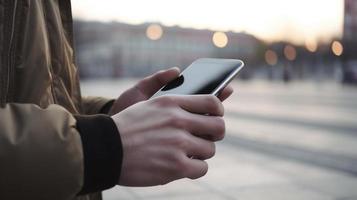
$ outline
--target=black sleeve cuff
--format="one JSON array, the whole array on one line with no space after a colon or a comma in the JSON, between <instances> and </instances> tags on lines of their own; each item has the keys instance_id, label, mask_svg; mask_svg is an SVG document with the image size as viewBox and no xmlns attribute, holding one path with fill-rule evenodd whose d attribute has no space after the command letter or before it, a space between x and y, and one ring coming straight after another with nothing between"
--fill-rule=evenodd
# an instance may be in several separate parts
<instances>
[{"instance_id":1,"label":"black sleeve cuff","mask_svg":"<svg viewBox=\"0 0 357 200\"><path fill-rule=\"evenodd\" d=\"M120 174L123 154L121 140L118 130L113 120L108 116L99 114L97 115L75 115L77 122L77 126L82 142L84 158L84 183L82 189L79 194L86 194L101 191L115 186L118 182Z\"/></svg>"},{"instance_id":2,"label":"black sleeve cuff","mask_svg":"<svg viewBox=\"0 0 357 200\"><path fill-rule=\"evenodd\" d=\"M116 100L111 100L107 103L101 108L99 113L102 114L108 114L111 108L115 101Z\"/></svg>"}]
</instances>

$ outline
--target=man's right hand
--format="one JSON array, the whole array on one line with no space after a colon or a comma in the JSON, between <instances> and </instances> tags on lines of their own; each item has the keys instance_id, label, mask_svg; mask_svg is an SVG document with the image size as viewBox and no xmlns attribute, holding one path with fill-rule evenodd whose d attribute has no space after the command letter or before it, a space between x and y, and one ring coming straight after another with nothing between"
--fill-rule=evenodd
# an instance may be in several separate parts
<instances>
[{"instance_id":1,"label":"man's right hand","mask_svg":"<svg viewBox=\"0 0 357 200\"><path fill-rule=\"evenodd\" d=\"M186 96L165 96L159 97L135 104L112 117L118 128L122 141L124 154L119 184L127 186L151 186L165 184L172 181L186 177L193 179L201 177L207 173L208 166L205 160L215 155L215 146L214 142L223 139L225 131L225 124L223 119L224 109L220 100L216 97L212 95L188 95ZM202 138L211 138L209 140Z\"/></svg>"}]
</instances>

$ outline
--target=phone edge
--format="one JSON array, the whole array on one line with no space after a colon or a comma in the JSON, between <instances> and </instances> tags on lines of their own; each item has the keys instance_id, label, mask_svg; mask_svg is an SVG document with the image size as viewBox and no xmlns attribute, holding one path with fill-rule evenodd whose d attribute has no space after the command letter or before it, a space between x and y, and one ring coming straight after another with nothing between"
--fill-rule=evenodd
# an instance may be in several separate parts
<instances>
[{"instance_id":1,"label":"phone edge","mask_svg":"<svg viewBox=\"0 0 357 200\"><path fill-rule=\"evenodd\" d=\"M239 67L230 74L222 83L223 84L221 84L210 94L217 96L218 96L221 90L229 84L240 71L244 66L244 62L240 60L239 60L241 63L240 67Z\"/></svg>"}]
</instances>

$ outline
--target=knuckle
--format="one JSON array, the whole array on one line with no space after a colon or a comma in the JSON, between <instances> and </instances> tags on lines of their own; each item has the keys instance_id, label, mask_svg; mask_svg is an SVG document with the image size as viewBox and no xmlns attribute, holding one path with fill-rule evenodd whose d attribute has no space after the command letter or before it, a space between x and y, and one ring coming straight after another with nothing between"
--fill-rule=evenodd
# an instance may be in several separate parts
<instances>
[{"instance_id":1,"label":"knuckle","mask_svg":"<svg viewBox=\"0 0 357 200\"><path fill-rule=\"evenodd\" d=\"M178 177L183 177L187 169L187 165L185 161L184 162L184 157L182 155L178 154L174 156L174 168L173 166L175 176Z\"/></svg>"},{"instance_id":2,"label":"knuckle","mask_svg":"<svg viewBox=\"0 0 357 200\"><path fill-rule=\"evenodd\" d=\"M175 112L175 117L172 122L173 123L172 125L177 128L180 129L186 129L188 121L185 117L184 114L177 112Z\"/></svg>"},{"instance_id":3,"label":"knuckle","mask_svg":"<svg viewBox=\"0 0 357 200\"><path fill-rule=\"evenodd\" d=\"M140 90L141 90L142 86L149 84L149 82L148 77L146 77L142 79L138 82L137 83L134 87Z\"/></svg>"},{"instance_id":4,"label":"knuckle","mask_svg":"<svg viewBox=\"0 0 357 200\"><path fill-rule=\"evenodd\" d=\"M156 104L161 107L170 107L174 105L175 105L175 103L172 97L170 96L162 96L158 97L153 100L155 104Z\"/></svg>"},{"instance_id":5,"label":"knuckle","mask_svg":"<svg viewBox=\"0 0 357 200\"><path fill-rule=\"evenodd\" d=\"M165 72L164 70L161 70L159 71L153 75L153 79L158 83L161 85L165 85L165 81L162 79L164 79L163 74L164 76Z\"/></svg>"},{"instance_id":6,"label":"knuckle","mask_svg":"<svg viewBox=\"0 0 357 200\"><path fill-rule=\"evenodd\" d=\"M179 110L175 109L171 109L168 113L166 117L168 125L175 128L180 129L182 129L181 130L186 128L188 121L185 117L184 114L179 112Z\"/></svg>"},{"instance_id":7,"label":"knuckle","mask_svg":"<svg viewBox=\"0 0 357 200\"><path fill-rule=\"evenodd\" d=\"M166 121L167 125L171 127L171 126L174 127L175 127L175 126L177 122L176 123L177 118L176 113L174 111L168 110L165 117L166 119Z\"/></svg>"},{"instance_id":8,"label":"knuckle","mask_svg":"<svg viewBox=\"0 0 357 200\"><path fill-rule=\"evenodd\" d=\"M146 82L145 78L143 79L142 79L135 84L134 87L135 88L140 89L140 86L145 84Z\"/></svg>"},{"instance_id":9,"label":"knuckle","mask_svg":"<svg viewBox=\"0 0 357 200\"><path fill-rule=\"evenodd\" d=\"M188 148L190 144L188 135L186 133L182 133L177 136L176 137L174 143L175 146L180 150L184 150Z\"/></svg>"}]
</instances>

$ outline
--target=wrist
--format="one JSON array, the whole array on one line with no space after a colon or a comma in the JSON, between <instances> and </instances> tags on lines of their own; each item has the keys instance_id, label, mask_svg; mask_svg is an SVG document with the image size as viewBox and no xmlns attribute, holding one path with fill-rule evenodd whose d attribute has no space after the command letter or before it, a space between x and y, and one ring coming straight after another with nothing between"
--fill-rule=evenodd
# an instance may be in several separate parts
<instances>
[{"instance_id":1,"label":"wrist","mask_svg":"<svg viewBox=\"0 0 357 200\"><path fill-rule=\"evenodd\" d=\"M117 127L110 116L97 114L99 115L76 115L77 123L77 128L80 134L82 141L84 160L84 182L80 194L90 193L104 190L114 186L118 183L121 167L123 154L121 140Z\"/></svg>"}]
</instances>

